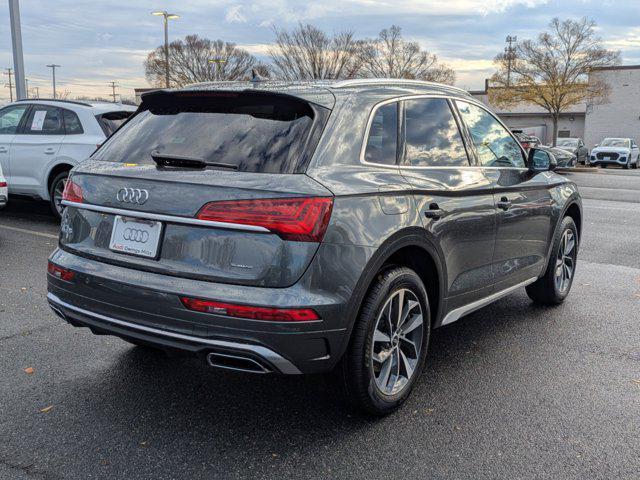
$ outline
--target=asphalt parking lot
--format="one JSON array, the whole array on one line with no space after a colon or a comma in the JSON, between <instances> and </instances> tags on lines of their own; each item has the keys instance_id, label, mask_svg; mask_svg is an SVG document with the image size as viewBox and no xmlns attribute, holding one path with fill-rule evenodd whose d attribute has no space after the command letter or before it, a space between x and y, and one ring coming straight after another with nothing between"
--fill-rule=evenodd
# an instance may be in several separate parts
<instances>
[{"instance_id":1,"label":"asphalt parking lot","mask_svg":"<svg viewBox=\"0 0 640 480\"><path fill-rule=\"evenodd\" d=\"M398 413L376 421L344 410L322 377L296 378L253 376L220 372L189 359L172 359L135 348L116 338L92 336L86 329L74 329L53 315L46 303L46 259L56 244L57 226L44 204L15 200L0 216L0 479L114 478L196 479L203 478L467 478L640 479L640 171L607 170L567 173L580 186L585 206L584 232L572 294L561 307L534 308L523 290L433 333L427 369L410 399Z\"/></svg>"}]
</instances>

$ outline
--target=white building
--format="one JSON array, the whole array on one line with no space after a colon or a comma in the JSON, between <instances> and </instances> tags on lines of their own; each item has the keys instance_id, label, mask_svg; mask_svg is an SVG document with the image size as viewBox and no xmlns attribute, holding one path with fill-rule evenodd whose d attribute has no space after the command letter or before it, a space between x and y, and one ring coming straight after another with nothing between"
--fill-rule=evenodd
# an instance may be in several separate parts
<instances>
[{"instance_id":1,"label":"white building","mask_svg":"<svg viewBox=\"0 0 640 480\"><path fill-rule=\"evenodd\" d=\"M589 149L606 137L629 137L640 141L640 65L605 67L594 71L591 75L607 82L611 88L610 95L605 103L593 105L578 104L560 116L558 127L558 137L582 137ZM488 81L485 81L485 90L469 92L474 96L497 112L510 128L520 130L539 137L544 144L552 143L553 125L551 117L543 108L534 105L524 104L509 108L500 108L489 105L487 94Z\"/></svg>"}]
</instances>

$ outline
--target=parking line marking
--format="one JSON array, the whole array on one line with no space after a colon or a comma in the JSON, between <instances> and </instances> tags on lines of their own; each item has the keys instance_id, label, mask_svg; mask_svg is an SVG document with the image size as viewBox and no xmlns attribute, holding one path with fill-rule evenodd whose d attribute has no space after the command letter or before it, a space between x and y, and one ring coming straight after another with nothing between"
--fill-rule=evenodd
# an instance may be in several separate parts
<instances>
[{"instance_id":1,"label":"parking line marking","mask_svg":"<svg viewBox=\"0 0 640 480\"><path fill-rule=\"evenodd\" d=\"M58 235L49 234L41 232L26 229L15 227L8 226L4 225L0 225L0 228L14 231L18 232L31 234L37 236L54 239L58 239Z\"/></svg>"}]
</instances>

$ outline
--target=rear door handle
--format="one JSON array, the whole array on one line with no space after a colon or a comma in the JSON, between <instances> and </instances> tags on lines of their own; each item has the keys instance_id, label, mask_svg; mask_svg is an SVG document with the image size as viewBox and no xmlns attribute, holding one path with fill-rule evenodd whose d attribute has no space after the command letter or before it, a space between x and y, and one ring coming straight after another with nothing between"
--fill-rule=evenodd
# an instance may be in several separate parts
<instances>
[{"instance_id":1,"label":"rear door handle","mask_svg":"<svg viewBox=\"0 0 640 480\"><path fill-rule=\"evenodd\" d=\"M4 147L0 147L0 153L7 153L8 151L8 149Z\"/></svg>"},{"instance_id":2,"label":"rear door handle","mask_svg":"<svg viewBox=\"0 0 640 480\"><path fill-rule=\"evenodd\" d=\"M432 203L429 205L429 209L424 212L424 215L428 218L435 220L439 219L445 215L445 212L441 209L439 207L437 203Z\"/></svg>"},{"instance_id":3,"label":"rear door handle","mask_svg":"<svg viewBox=\"0 0 640 480\"><path fill-rule=\"evenodd\" d=\"M511 207L512 203L507 197L502 197L500 201L497 202L497 207L505 211L507 210Z\"/></svg>"}]
</instances>

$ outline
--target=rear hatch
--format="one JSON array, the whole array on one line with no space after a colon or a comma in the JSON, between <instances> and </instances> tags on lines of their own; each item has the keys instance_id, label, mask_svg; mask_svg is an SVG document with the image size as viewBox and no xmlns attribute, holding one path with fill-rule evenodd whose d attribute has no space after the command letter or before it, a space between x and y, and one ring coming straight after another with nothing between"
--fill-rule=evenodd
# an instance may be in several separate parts
<instances>
[{"instance_id":1,"label":"rear hatch","mask_svg":"<svg viewBox=\"0 0 640 480\"><path fill-rule=\"evenodd\" d=\"M328 109L294 96L261 92L180 92L158 92L144 100L139 112L112 136L89 160L74 170L65 190L66 210L62 221L60 243L65 250L100 261L163 274L235 284L271 287L284 287L294 284L304 272L315 254L329 219L332 203L332 193L304 173L329 114Z\"/></svg>"}]
</instances>

